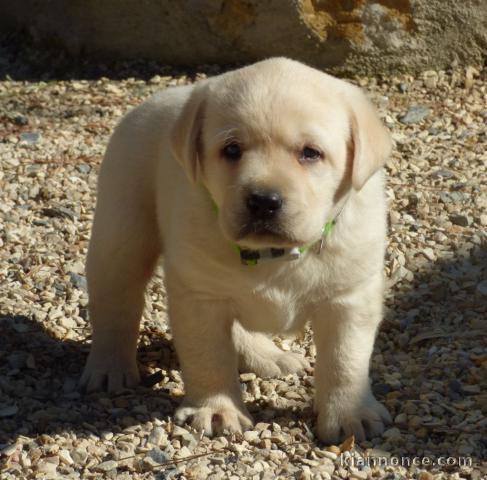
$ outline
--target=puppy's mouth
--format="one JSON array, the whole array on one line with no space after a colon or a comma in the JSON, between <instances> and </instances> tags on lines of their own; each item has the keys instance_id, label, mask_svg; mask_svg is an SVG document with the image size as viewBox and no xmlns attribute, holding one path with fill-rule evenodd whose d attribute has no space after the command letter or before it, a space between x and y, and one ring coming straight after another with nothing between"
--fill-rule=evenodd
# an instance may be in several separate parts
<instances>
[{"instance_id":1,"label":"puppy's mouth","mask_svg":"<svg viewBox=\"0 0 487 480\"><path fill-rule=\"evenodd\" d=\"M278 224L274 222L258 220L254 220L243 224L239 230L235 240L238 244L252 248L265 248L269 247L292 248L301 244L287 231Z\"/></svg>"}]
</instances>

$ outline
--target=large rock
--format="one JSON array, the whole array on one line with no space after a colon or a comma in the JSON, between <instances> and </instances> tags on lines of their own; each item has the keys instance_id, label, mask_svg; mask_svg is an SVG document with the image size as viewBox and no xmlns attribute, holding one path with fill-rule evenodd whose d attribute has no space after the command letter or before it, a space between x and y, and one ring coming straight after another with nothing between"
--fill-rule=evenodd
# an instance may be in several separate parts
<instances>
[{"instance_id":1,"label":"large rock","mask_svg":"<svg viewBox=\"0 0 487 480\"><path fill-rule=\"evenodd\" d=\"M366 72L415 71L427 68L443 68L456 61L462 64L479 64L487 51L487 0L207 0L0 0L0 26L3 31L24 30L36 41L62 47L73 53L91 53L101 57L136 58L155 59L174 65L194 66L209 63L225 64L252 61L270 56L283 55L299 59L314 65L344 71Z\"/></svg>"}]
</instances>

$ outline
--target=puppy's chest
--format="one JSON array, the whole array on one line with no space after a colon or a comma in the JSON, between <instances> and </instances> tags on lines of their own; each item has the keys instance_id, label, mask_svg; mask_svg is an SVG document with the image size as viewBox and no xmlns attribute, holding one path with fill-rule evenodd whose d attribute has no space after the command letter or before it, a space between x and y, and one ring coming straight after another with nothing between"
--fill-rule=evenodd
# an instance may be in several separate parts
<instances>
[{"instance_id":1,"label":"puppy's chest","mask_svg":"<svg viewBox=\"0 0 487 480\"><path fill-rule=\"evenodd\" d=\"M317 304L326 298L327 273L322 264L307 263L296 267L284 268L276 275L266 275L261 272L254 272L256 282L239 294L237 302L239 319L247 328L272 332L282 332L299 330L310 317Z\"/></svg>"}]
</instances>

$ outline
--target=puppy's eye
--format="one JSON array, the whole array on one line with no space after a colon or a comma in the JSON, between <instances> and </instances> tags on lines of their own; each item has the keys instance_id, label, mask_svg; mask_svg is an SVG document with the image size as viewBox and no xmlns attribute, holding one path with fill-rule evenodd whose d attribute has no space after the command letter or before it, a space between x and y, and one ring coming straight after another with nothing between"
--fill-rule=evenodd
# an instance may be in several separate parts
<instances>
[{"instance_id":1,"label":"puppy's eye","mask_svg":"<svg viewBox=\"0 0 487 480\"><path fill-rule=\"evenodd\" d=\"M232 161L236 161L240 159L242 155L242 151L240 146L237 142L233 142L228 144L222 149L222 155L228 160Z\"/></svg>"},{"instance_id":2,"label":"puppy's eye","mask_svg":"<svg viewBox=\"0 0 487 480\"><path fill-rule=\"evenodd\" d=\"M300 157L300 161L302 162L311 163L319 161L323 156L322 152L314 148L306 146L301 152Z\"/></svg>"}]
</instances>

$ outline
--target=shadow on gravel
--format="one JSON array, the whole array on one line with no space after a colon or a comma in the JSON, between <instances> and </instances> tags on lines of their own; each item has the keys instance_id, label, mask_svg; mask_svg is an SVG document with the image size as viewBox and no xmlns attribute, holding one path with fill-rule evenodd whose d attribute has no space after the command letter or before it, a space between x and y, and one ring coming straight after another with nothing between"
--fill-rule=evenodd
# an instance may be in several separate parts
<instances>
[{"instance_id":1,"label":"shadow on gravel","mask_svg":"<svg viewBox=\"0 0 487 480\"><path fill-rule=\"evenodd\" d=\"M34 319L21 316L0 316L0 329L3 338L9 337L9 344L15 347L9 351L0 351L1 364L0 387L2 393L0 400L0 443L10 443L19 435L53 434L57 431L79 430L96 432L116 430L118 424L122 429L148 419L147 413L163 418L172 413L178 401L162 390L157 391L141 386L134 390L126 390L115 396L102 393L84 394L78 391L77 384L89 350L90 345L70 340L60 340L55 338ZM174 350L169 343L160 338L153 338L150 348L150 352L159 351L158 357L171 358L171 363L176 363ZM140 348L139 357L143 364L146 356L150 354L148 348ZM141 406L139 411L140 417L128 407ZM157 378L147 377L146 382L157 383Z\"/></svg>"},{"instance_id":2,"label":"shadow on gravel","mask_svg":"<svg viewBox=\"0 0 487 480\"><path fill-rule=\"evenodd\" d=\"M372 374L375 394L396 416L409 408L417 409L416 415L423 418L423 423L414 427L409 424L397 425L403 434L421 436L414 452L398 446L395 455L420 455L430 453L448 456L462 455L458 442L461 436L463 445L471 444L470 450L464 446L463 456L471 456L475 465L486 458L487 448L485 433L486 398L485 394L486 338L485 320L487 313L487 249L477 246L464 257L433 263L423 272L416 273L414 280L387 300L388 311L377 340L376 351L382 354L384 363L400 373L397 378L382 377L373 361ZM8 351L0 349L0 444L11 444L20 435L33 436L68 431L100 434L104 432L119 432L128 427L156 418L164 419L172 414L180 399L170 395L170 382L165 381L160 389L145 387L125 391L116 396L101 394L80 395L76 387L90 345L69 340L63 341L54 338L33 319L20 316L0 316L1 335L13 349ZM141 332L146 346L139 348L139 360L142 365L156 362L170 378L172 370L178 369L176 356L172 345L155 332ZM309 404L305 409L275 410L259 401L249 406L257 421L269 421L269 411L276 422L286 425L301 418L312 431L314 419ZM154 385L162 378L157 374L145 379Z\"/></svg>"},{"instance_id":3,"label":"shadow on gravel","mask_svg":"<svg viewBox=\"0 0 487 480\"><path fill-rule=\"evenodd\" d=\"M390 364L399 375L384 378L379 372L379 362L372 362L371 373L375 394L395 416L407 413L407 423L395 423L401 432L413 435L417 451L405 447L397 449L399 455L429 455L451 457L471 457L475 465L487 460L487 438L485 434L487 422L487 247L484 236L482 245L477 245L448 260L426 261L414 273L414 280L389 290L386 300L386 313L376 344L375 352L380 353L386 366ZM415 416L423 421L414 425Z\"/></svg>"},{"instance_id":4,"label":"shadow on gravel","mask_svg":"<svg viewBox=\"0 0 487 480\"><path fill-rule=\"evenodd\" d=\"M71 56L56 48L30 46L31 42L27 36L20 33L12 33L0 37L0 79L8 78L18 81L86 80L97 80L103 77L118 80L134 77L139 79L148 80L157 75L163 76L168 75L173 76L186 75L191 78L198 72L213 75L217 74L224 70L221 66L211 65L202 65L195 68L182 67L176 68L157 61L139 60L117 60L109 59L105 61L86 55Z\"/></svg>"},{"instance_id":5,"label":"shadow on gravel","mask_svg":"<svg viewBox=\"0 0 487 480\"><path fill-rule=\"evenodd\" d=\"M21 436L39 437L45 434L50 436L69 431L85 435L92 433L98 436L108 433L118 433L127 428L154 419L167 420L174 412L183 397L169 393L176 384L172 370L178 372L179 367L173 344L156 332L140 332L146 345L138 348L138 360L143 378L141 386L112 394L97 392L88 394L78 391L77 384L89 350L89 344L70 340L58 340L35 319L22 316L0 316L0 330L4 338L8 337L10 345L15 347L7 351L0 349L0 445L12 444ZM269 420L269 413L273 419L282 418L284 424L288 424L290 412L286 409L271 408L264 402L256 402L247 406L257 421ZM311 406L303 406L303 410L299 412L300 420L308 419L309 424L313 416ZM163 369L151 375L143 375L145 368L150 362ZM152 388L164 378L162 371L167 372L169 379L165 381L162 388Z\"/></svg>"}]
</instances>

